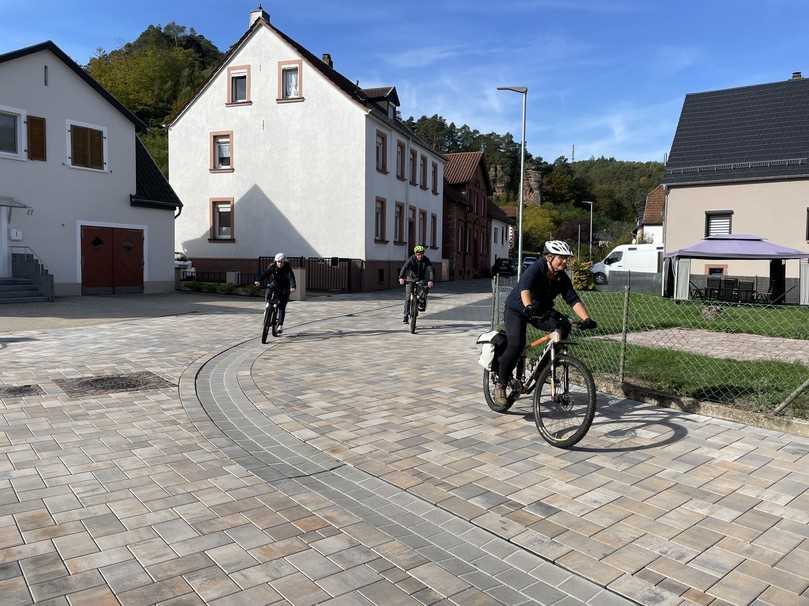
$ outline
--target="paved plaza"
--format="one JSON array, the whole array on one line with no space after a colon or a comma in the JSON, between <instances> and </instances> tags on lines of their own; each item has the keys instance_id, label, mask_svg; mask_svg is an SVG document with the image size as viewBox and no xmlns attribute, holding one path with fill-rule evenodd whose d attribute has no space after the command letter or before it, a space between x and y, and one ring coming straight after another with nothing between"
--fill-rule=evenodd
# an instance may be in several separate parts
<instances>
[{"instance_id":1,"label":"paved plaza","mask_svg":"<svg viewBox=\"0 0 809 606\"><path fill-rule=\"evenodd\" d=\"M537 604L563 606L664 605L809 605L809 439L603 396L591 433L571 452L551 448L538 437L528 403L519 401L508 415L493 414L483 402L475 338L488 324L486 282L436 288L415 336L401 323L401 292L311 298L289 304L286 335L263 346L258 340L260 300L194 295L89 299L85 310L75 298L46 306L0 308L0 605L39 603L54 605L264 605Z\"/></svg>"}]
</instances>

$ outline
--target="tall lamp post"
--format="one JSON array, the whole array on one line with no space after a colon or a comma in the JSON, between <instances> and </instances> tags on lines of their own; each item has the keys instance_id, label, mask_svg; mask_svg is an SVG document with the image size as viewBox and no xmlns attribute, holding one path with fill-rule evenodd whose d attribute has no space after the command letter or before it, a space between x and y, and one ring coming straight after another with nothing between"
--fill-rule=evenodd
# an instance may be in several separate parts
<instances>
[{"instance_id":1,"label":"tall lamp post","mask_svg":"<svg viewBox=\"0 0 809 606\"><path fill-rule=\"evenodd\" d=\"M522 95L522 118L521 141L520 175L518 217L518 254L517 277L519 282L522 270L523 234L523 196L524 186L523 182L524 176L525 138L526 112L527 87L509 86L497 87L497 90L503 90L515 92Z\"/></svg>"},{"instance_id":2,"label":"tall lamp post","mask_svg":"<svg viewBox=\"0 0 809 606\"><path fill-rule=\"evenodd\" d=\"M589 250L589 260L592 261L592 253L593 231L593 201L581 201L580 204L584 204L589 205L590 213L590 229Z\"/></svg>"}]
</instances>

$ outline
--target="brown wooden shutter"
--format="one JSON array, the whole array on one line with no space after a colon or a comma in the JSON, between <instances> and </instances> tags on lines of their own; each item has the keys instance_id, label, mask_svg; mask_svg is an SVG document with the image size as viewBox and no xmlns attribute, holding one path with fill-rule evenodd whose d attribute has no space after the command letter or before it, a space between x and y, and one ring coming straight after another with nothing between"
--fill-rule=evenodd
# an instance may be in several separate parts
<instances>
[{"instance_id":1,"label":"brown wooden shutter","mask_svg":"<svg viewBox=\"0 0 809 606\"><path fill-rule=\"evenodd\" d=\"M88 129L79 126L71 125L71 165L85 167L89 165L89 156Z\"/></svg>"},{"instance_id":2,"label":"brown wooden shutter","mask_svg":"<svg viewBox=\"0 0 809 606\"><path fill-rule=\"evenodd\" d=\"M28 160L46 161L46 130L45 126L46 122L44 118L32 116L27 116L27 136Z\"/></svg>"},{"instance_id":3,"label":"brown wooden shutter","mask_svg":"<svg viewBox=\"0 0 809 606\"><path fill-rule=\"evenodd\" d=\"M89 167L96 169L104 169L103 150L103 131L92 129L88 129L89 149Z\"/></svg>"}]
</instances>

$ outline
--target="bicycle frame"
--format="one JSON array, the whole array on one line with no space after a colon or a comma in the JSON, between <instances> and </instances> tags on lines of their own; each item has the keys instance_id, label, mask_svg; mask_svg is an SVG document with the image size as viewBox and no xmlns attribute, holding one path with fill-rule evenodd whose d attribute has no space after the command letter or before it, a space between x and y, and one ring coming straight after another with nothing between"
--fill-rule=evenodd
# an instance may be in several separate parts
<instances>
[{"instance_id":1,"label":"bicycle frame","mask_svg":"<svg viewBox=\"0 0 809 606\"><path fill-rule=\"evenodd\" d=\"M527 359L526 355L531 350L537 348L543 344L548 343L536 361L534 369L524 384L521 384L520 392L524 394L531 393L536 386L535 383L536 379L544 365L549 362L554 370L556 365L557 350L557 346L561 341L561 335L559 331L555 330L527 344L522 354L523 359ZM551 381L551 396L556 398L556 380Z\"/></svg>"}]
</instances>

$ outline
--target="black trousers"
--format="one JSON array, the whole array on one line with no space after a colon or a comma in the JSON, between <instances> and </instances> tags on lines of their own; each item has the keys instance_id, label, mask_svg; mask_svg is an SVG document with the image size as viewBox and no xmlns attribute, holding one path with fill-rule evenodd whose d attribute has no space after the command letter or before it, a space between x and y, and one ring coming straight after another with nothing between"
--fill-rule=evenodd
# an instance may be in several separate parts
<instances>
[{"instance_id":1,"label":"black trousers","mask_svg":"<svg viewBox=\"0 0 809 606\"><path fill-rule=\"evenodd\" d=\"M277 291L279 300L278 307L278 324L283 325L285 317L285 310L290 297L290 290L280 289ZM271 289L267 288L265 295L265 302L269 301Z\"/></svg>"},{"instance_id":2,"label":"black trousers","mask_svg":"<svg viewBox=\"0 0 809 606\"><path fill-rule=\"evenodd\" d=\"M498 375L501 382L506 383L512 378L512 374L526 345L526 332L528 321L522 314L507 307L504 314L505 329L507 338L507 344L505 349L498 359ZM563 339L567 338L571 330L571 323L566 317L552 309L547 312L541 317L531 323L538 329L549 332L559 329Z\"/></svg>"},{"instance_id":3,"label":"black trousers","mask_svg":"<svg viewBox=\"0 0 809 606\"><path fill-rule=\"evenodd\" d=\"M410 296L413 289L415 283L411 281L406 281L406 290L404 303L403 316L409 316L409 306ZM424 300L426 303L427 295L429 291L425 285L424 290Z\"/></svg>"}]
</instances>

